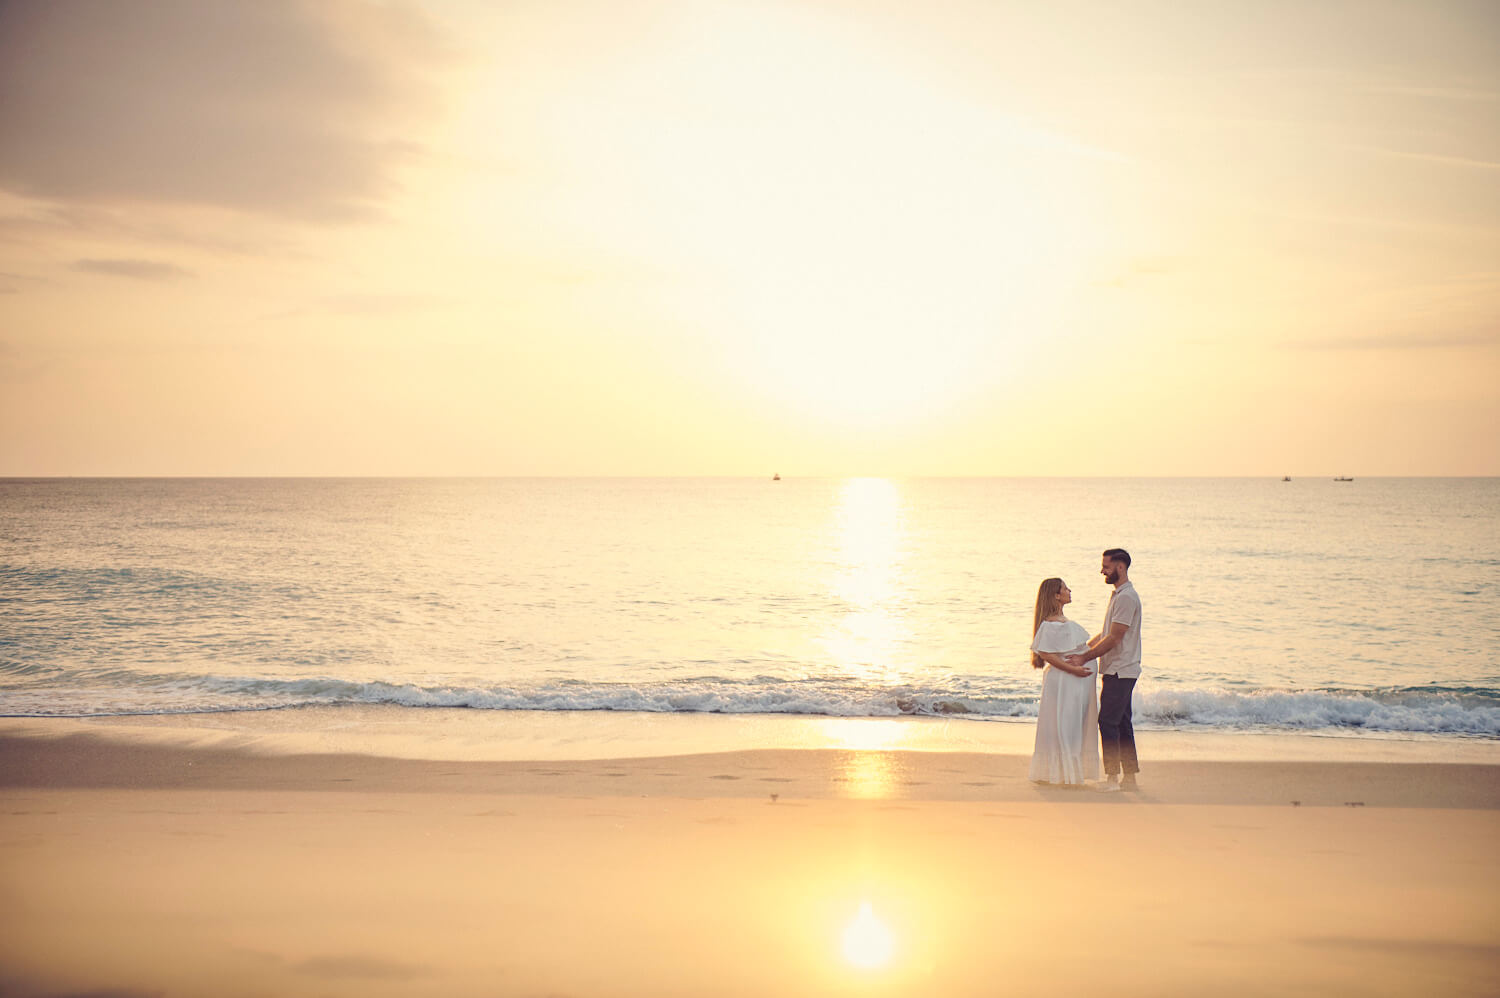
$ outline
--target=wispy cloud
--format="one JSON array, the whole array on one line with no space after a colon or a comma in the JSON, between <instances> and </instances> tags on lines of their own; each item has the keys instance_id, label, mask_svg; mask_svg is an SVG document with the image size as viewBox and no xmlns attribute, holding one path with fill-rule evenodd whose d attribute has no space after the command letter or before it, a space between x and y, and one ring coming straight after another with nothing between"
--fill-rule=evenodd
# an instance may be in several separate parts
<instances>
[{"instance_id":1,"label":"wispy cloud","mask_svg":"<svg viewBox=\"0 0 1500 998\"><path fill-rule=\"evenodd\" d=\"M1360 89L1366 93L1394 96L1408 96L1440 100L1472 102L1500 102L1500 91L1450 87L1390 86L1368 86Z\"/></svg>"},{"instance_id":2,"label":"wispy cloud","mask_svg":"<svg viewBox=\"0 0 1500 998\"><path fill-rule=\"evenodd\" d=\"M1458 332L1434 333L1381 333L1344 337L1318 337L1283 341L1280 345L1287 349L1318 351L1375 351L1380 350L1415 351L1442 350L1500 345L1500 320L1487 329Z\"/></svg>"},{"instance_id":3,"label":"wispy cloud","mask_svg":"<svg viewBox=\"0 0 1500 998\"><path fill-rule=\"evenodd\" d=\"M430 106L424 71L442 58L433 27L409 6L348 1L258 0L254 3L205 3L198 0L12 0L0 6L0 167L0 187L23 195L66 203L208 205L244 212L320 223L369 216L395 185L393 172L419 148L409 138L415 113Z\"/></svg>"},{"instance_id":4,"label":"wispy cloud","mask_svg":"<svg viewBox=\"0 0 1500 998\"><path fill-rule=\"evenodd\" d=\"M302 973L322 978L337 979L350 978L357 979L402 981L431 976L434 972L431 966L405 963L368 956L354 954L314 957L295 964L294 969Z\"/></svg>"},{"instance_id":5,"label":"wispy cloud","mask_svg":"<svg viewBox=\"0 0 1500 998\"><path fill-rule=\"evenodd\" d=\"M53 357L33 351L23 352L21 348L11 343L0 341L0 384L18 385L31 382L49 373L56 365Z\"/></svg>"},{"instance_id":6,"label":"wispy cloud","mask_svg":"<svg viewBox=\"0 0 1500 998\"><path fill-rule=\"evenodd\" d=\"M448 300L435 295L411 293L358 293L327 296L292 308L264 315L263 320L279 320L315 314L327 314L353 316L380 316L428 311L446 307Z\"/></svg>"},{"instance_id":7,"label":"wispy cloud","mask_svg":"<svg viewBox=\"0 0 1500 998\"><path fill-rule=\"evenodd\" d=\"M274 220L260 224L229 210L210 211L197 207L155 206L149 211L137 211L128 206L118 209L93 205L52 203L23 199L20 212L0 216L0 243L31 243L53 246L67 243L79 237L94 245L102 241L137 247L145 243L238 256L295 255L295 243Z\"/></svg>"},{"instance_id":8,"label":"wispy cloud","mask_svg":"<svg viewBox=\"0 0 1500 998\"><path fill-rule=\"evenodd\" d=\"M1496 232L1495 228L1480 221L1461 223L1409 217L1384 217L1369 215L1353 215L1306 211L1289 211L1274 207L1261 210L1266 215L1311 225L1364 229L1376 229L1432 235L1445 235L1463 237L1490 237Z\"/></svg>"},{"instance_id":9,"label":"wispy cloud","mask_svg":"<svg viewBox=\"0 0 1500 998\"><path fill-rule=\"evenodd\" d=\"M1122 287L1140 280L1169 275L1179 269L1179 265L1170 259L1144 257L1133 260L1110 276L1093 282L1096 287Z\"/></svg>"},{"instance_id":10,"label":"wispy cloud","mask_svg":"<svg viewBox=\"0 0 1500 998\"><path fill-rule=\"evenodd\" d=\"M141 259L79 259L72 264L72 269L83 272L103 274L148 281L166 281L177 280L194 276L191 271L171 263Z\"/></svg>"},{"instance_id":11,"label":"wispy cloud","mask_svg":"<svg viewBox=\"0 0 1500 998\"><path fill-rule=\"evenodd\" d=\"M1431 162L1444 165L1487 170L1500 170L1500 161L1399 150L1367 145L1346 145L1347 148L1389 157Z\"/></svg>"},{"instance_id":12,"label":"wispy cloud","mask_svg":"<svg viewBox=\"0 0 1500 998\"><path fill-rule=\"evenodd\" d=\"M6 295L20 293L20 283L35 280L20 274L7 272L0 272L0 294Z\"/></svg>"}]
</instances>

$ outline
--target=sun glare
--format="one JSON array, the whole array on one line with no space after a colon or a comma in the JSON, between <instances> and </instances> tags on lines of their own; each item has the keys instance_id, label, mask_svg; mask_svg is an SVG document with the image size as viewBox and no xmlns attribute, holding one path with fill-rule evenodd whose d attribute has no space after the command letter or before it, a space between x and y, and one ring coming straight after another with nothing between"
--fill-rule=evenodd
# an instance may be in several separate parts
<instances>
[{"instance_id":1,"label":"sun glare","mask_svg":"<svg viewBox=\"0 0 1500 998\"><path fill-rule=\"evenodd\" d=\"M862 904L858 913L845 929L842 942L842 950L845 957L851 964L862 969L875 969L889 963L894 951L894 938L889 928L875 916L871 905L867 902Z\"/></svg>"},{"instance_id":2,"label":"sun glare","mask_svg":"<svg viewBox=\"0 0 1500 998\"><path fill-rule=\"evenodd\" d=\"M904 505L898 485L885 479L857 478L844 483L835 515L836 556L840 567L833 583L833 592L848 608L837 627L822 636L820 641L840 670L879 681L889 681L899 666L900 647L911 636L901 605L905 534Z\"/></svg>"},{"instance_id":3,"label":"sun glare","mask_svg":"<svg viewBox=\"0 0 1500 998\"><path fill-rule=\"evenodd\" d=\"M554 97L537 142L565 229L610 259L632 260L696 293L715 330L711 361L763 405L833 433L915 432L941 418L955 398L980 396L1007 382L1041 321L1081 274L1080 248L1102 225L1067 197L1075 171L1098 165L1091 150L1076 148L1026 119L955 95L940 69L919 59L895 57L892 44L840 18L797 7L700 5L624 58L603 59Z\"/></svg>"}]
</instances>

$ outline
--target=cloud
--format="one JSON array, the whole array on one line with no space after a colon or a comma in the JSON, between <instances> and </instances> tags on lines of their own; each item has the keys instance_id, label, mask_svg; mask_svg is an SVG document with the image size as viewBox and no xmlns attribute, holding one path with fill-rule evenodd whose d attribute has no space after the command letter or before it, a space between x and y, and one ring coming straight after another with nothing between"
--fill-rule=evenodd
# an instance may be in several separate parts
<instances>
[{"instance_id":1,"label":"cloud","mask_svg":"<svg viewBox=\"0 0 1500 998\"><path fill-rule=\"evenodd\" d=\"M1500 170L1500 162L1469 157L1451 156L1398 150L1371 146L1348 145L1347 148L1383 156L1469 168L1487 170Z\"/></svg>"},{"instance_id":2,"label":"cloud","mask_svg":"<svg viewBox=\"0 0 1500 998\"><path fill-rule=\"evenodd\" d=\"M1469 102L1500 102L1500 92L1495 91L1446 87L1392 86L1365 87L1365 92L1384 95L1417 97L1430 99Z\"/></svg>"},{"instance_id":3,"label":"cloud","mask_svg":"<svg viewBox=\"0 0 1500 998\"><path fill-rule=\"evenodd\" d=\"M414 10L353 0L132 0L10 0L0 8L0 188L31 197L103 205L143 203L211 206L318 223L369 216L394 188L393 172L420 150L409 137L420 114L432 106L427 75L444 57L431 23Z\"/></svg>"},{"instance_id":4,"label":"cloud","mask_svg":"<svg viewBox=\"0 0 1500 998\"><path fill-rule=\"evenodd\" d=\"M192 272L171 263L139 259L82 259L74 262L72 266L74 270L152 281L169 281L193 276Z\"/></svg>"},{"instance_id":5,"label":"cloud","mask_svg":"<svg viewBox=\"0 0 1500 998\"><path fill-rule=\"evenodd\" d=\"M51 279L17 272L0 271L0 295L21 294L25 290L54 283Z\"/></svg>"},{"instance_id":6,"label":"cloud","mask_svg":"<svg viewBox=\"0 0 1500 998\"><path fill-rule=\"evenodd\" d=\"M1326 949L1339 949L1361 953L1380 954L1399 953L1405 956L1416 955L1431 961L1448 961L1459 958L1492 962L1500 958L1500 946L1487 943L1472 943L1463 941L1429 940L1397 938L1374 938L1343 936L1302 937L1295 941L1307 946Z\"/></svg>"},{"instance_id":7,"label":"cloud","mask_svg":"<svg viewBox=\"0 0 1500 998\"><path fill-rule=\"evenodd\" d=\"M1469 237L1479 236L1487 238L1495 234L1495 227L1478 220L1471 222L1459 223L1421 218L1409 218L1345 215L1308 211L1290 211L1269 207L1263 214L1312 226L1375 229L1382 229L1427 235Z\"/></svg>"},{"instance_id":8,"label":"cloud","mask_svg":"<svg viewBox=\"0 0 1500 998\"><path fill-rule=\"evenodd\" d=\"M1092 282L1094 286L1119 288L1140 280L1175 274L1181 267L1175 261L1165 258L1142 257L1133 260L1110 276Z\"/></svg>"},{"instance_id":9,"label":"cloud","mask_svg":"<svg viewBox=\"0 0 1500 998\"><path fill-rule=\"evenodd\" d=\"M326 296L293 308L264 315L261 319L272 320L295 318L313 314L327 314L351 316L383 316L424 312L446 307L450 302L433 294L393 293L357 293Z\"/></svg>"},{"instance_id":10,"label":"cloud","mask_svg":"<svg viewBox=\"0 0 1500 998\"><path fill-rule=\"evenodd\" d=\"M383 314L393 311L424 311L439 307L444 303L442 299L434 295L391 293L363 293L330 296L323 301L327 310L338 314L359 315Z\"/></svg>"},{"instance_id":11,"label":"cloud","mask_svg":"<svg viewBox=\"0 0 1500 998\"><path fill-rule=\"evenodd\" d=\"M1379 333L1361 336L1343 337L1318 337L1284 341L1281 345L1286 348L1317 351L1414 350L1434 350L1500 345L1500 322L1493 327L1480 330L1445 333Z\"/></svg>"},{"instance_id":12,"label":"cloud","mask_svg":"<svg viewBox=\"0 0 1500 998\"><path fill-rule=\"evenodd\" d=\"M309 958L294 965L295 970L312 976L329 979L359 979L401 981L433 976L434 968L428 965L413 964L360 955L336 955Z\"/></svg>"},{"instance_id":13,"label":"cloud","mask_svg":"<svg viewBox=\"0 0 1500 998\"><path fill-rule=\"evenodd\" d=\"M54 246L81 237L93 247L102 241L132 246L150 243L238 256L292 253L295 242L289 239L285 227L274 219L255 219L229 209L209 209L191 206L154 205L147 211L128 205L117 208L92 205L48 203L29 200L18 213L0 216L0 243Z\"/></svg>"}]
</instances>

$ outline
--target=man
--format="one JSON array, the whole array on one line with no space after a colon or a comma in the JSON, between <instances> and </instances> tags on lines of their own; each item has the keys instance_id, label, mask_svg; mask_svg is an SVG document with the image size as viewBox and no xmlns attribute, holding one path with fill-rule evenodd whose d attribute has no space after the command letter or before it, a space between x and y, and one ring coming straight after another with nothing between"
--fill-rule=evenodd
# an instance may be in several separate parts
<instances>
[{"instance_id":1,"label":"man","mask_svg":"<svg viewBox=\"0 0 1500 998\"><path fill-rule=\"evenodd\" d=\"M1096 788L1102 791L1138 790L1136 775L1139 769L1133 734L1131 701L1134 687L1141 672L1141 603L1128 577L1131 557L1124 549L1114 548L1103 552L1101 571L1106 583L1116 587L1107 605L1103 630L1089 641L1090 651L1066 657L1065 662L1077 666L1098 658L1101 689L1098 721L1101 735L1103 763L1107 781Z\"/></svg>"}]
</instances>

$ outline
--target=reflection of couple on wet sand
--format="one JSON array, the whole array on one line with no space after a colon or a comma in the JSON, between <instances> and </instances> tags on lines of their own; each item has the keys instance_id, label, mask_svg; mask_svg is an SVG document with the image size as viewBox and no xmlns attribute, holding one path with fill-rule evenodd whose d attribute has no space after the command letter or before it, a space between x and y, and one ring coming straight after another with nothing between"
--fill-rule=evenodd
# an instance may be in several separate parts
<instances>
[{"instance_id":1,"label":"reflection of couple on wet sand","mask_svg":"<svg viewBox=\"0 0 1500 998\"><path fill-rule=\"evenodd\" d=\"M1032 667L1045 669L1029 778L1037 783L1080 787L1100 777L1100 746L1102 741L1105 781L1094 786L1101 791L1136 790L1138 766L1131 719L1131 696L1141 669L1141 604L1127 573L1132 559L1122 548L1104 551L1100 573L1113 588L1101 633L1091 638L1083 627L1065 616L1064 607L1071 602L1071 592L1061 578L1044 579L1037 595L1032 648ZM1103 678L1097 701L1094 677L1096 671Z\"/></svg>"}]
</instances>

